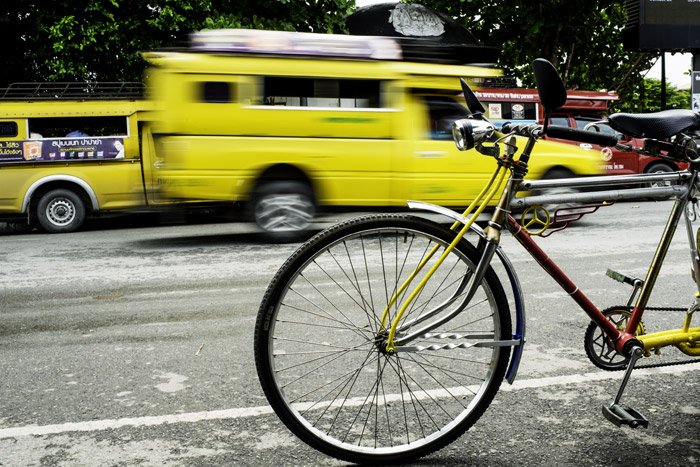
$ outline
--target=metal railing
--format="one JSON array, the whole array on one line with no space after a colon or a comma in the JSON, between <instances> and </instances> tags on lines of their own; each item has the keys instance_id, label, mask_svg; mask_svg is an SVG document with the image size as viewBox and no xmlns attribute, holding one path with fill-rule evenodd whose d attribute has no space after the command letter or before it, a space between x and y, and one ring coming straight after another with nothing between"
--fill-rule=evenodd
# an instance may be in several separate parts
<instances>
[{"instance_id":1,"label":"metal railing","mask_svg":"<svg viewBox=\"0 0 700 467\"><path fill-rule=\"evenodd\" d=\"M143 99L145 87L143 83L137 82L43 82L39 83L33 82L23 82L19 83L13 83L6 88L0 88L0 100L104 100L109 99L124 100Z\"/></svg>"}]
</instances>

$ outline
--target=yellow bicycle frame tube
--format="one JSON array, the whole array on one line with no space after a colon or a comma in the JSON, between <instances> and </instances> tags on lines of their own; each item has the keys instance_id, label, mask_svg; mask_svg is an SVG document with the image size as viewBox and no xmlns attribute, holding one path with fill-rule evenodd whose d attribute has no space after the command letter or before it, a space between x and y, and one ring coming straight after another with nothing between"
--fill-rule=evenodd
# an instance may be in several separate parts
<instances>
[{"instance_id":1,"label":"yellow bicycle frame tube","mask_svg":"<svg viewBox=\"0 0 700 467\"><path fill-rule=\"evenodd\" d=\"M700 341L700 327L695 328L669 330L638 336L636 337L643 345L645 350L659 349L668 346L678 346L685 354L696 356L700 356L700 348L695 344Z\"/></svg>"},{"instance_id":2,"label":"yellow bicycle frame tube","mask_svg":"<svg viewBox=\"0 0 700 467\"><path fill-rule=\"evenodd\" d=\"M392 321L387 339L386 351L392 352L394 348L394 340L397 327L403 315L409 306L421 291L435 272L454 248L460 241L497 193L502 184L504 178L508 171L505 167L499 165L488 182L471 204L467 208L462 215L466 218L478 203L479 206L442 254L407 298L400 308ZM395 303L397 299L406 289L437 251L440 246L436 245L426 257L420 263L392 296L382 313L381 326L385 327L389 314L389 310ZM460 222L455 222L451 228L455 231Z\"/></svg>"}]
</instances>

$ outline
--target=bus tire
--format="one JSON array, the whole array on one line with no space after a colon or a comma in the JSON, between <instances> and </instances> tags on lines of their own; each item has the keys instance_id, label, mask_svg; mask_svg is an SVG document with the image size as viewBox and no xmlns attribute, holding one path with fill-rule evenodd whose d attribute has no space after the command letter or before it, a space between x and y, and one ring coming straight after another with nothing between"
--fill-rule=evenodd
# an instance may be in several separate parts
<instances>
[{"instance_id":1,"label":"bus tire","mask_svg":"<svg viewBox=\"0 0 700 467\"><path fill-rule=\"evenodd\" d=\"M36 214L39 224L46 232L53 233L63 233L72 232L81 227L85 220L86 216L86 209L85 204L81 197L73 191L68 189L54 189L42 195L38 202Z\"/></svg>"},{"instance_id":2,"label":"bus tire","mask_svg":"<svg viewBox=\"0 0 700 467\"><path fill-rule=\"evenodd\" d=\"M261 184L254 194L252 206L252 216L254 221L270 241L285 242L298 240L304 235L313 220L315 213L315 204L312 190L307 184L297 181L269 181Z\"/></svg>"}]
</instances>

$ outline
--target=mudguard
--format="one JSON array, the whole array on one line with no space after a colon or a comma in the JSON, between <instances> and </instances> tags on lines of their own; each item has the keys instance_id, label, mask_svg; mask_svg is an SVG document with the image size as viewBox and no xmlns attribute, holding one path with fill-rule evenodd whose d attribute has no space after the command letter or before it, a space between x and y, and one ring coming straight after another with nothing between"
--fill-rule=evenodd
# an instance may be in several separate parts
<instances>
[{"instance_id":1,"label":"mudguard","mask_svg":"<svg viewBox=\"0 0 700 467\"><path fill-rule=\"evenodd\" d=\"M525 342L525 311L522 290L520 283L513 265L500 246L496 247L496 254L507 274L510 283L514 301L515 309L515 326L512 339L516 340L520 343L514 346L505 378L511 384L514 382L520 363ZM469 220L463 216L449 209L444 207L418 201L408 201L408 206L410 209L430 212L444 216L454 221L466 224ZM469 229L485 240L485 232L477 225L473 223Z\"/></svg>"}]
</instances>

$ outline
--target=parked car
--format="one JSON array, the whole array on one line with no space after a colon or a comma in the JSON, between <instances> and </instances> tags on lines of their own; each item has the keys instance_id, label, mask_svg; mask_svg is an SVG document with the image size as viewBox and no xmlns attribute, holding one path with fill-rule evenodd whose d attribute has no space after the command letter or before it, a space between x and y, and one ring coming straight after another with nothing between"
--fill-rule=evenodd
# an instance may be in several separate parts
<instances>
[{"instance_id":1,"label":"parked car","mask_svg":"<svg viewBox=\"0 0 700 467\"><path fill-rule=\"evenodd\" d=\"M689 164L670 161L656 157L642 155L636 152L598 146L598 145L567 142L577 144L581 147L599 152L604 163L604 167L608 174L615 175L649 173L663 173L686 169ZM600 121L602 117L571 115L556 115L550 118L550 124L566 126L574 128L583 129L589 124ZM644 147L644 138L636 138L618 132L605 123L597 123L594 127L590 127L589 131L597 131L616 136L621 143L635 147ZM549 138L554 141L568 141Z\"/></svg>"}]
</instances>

